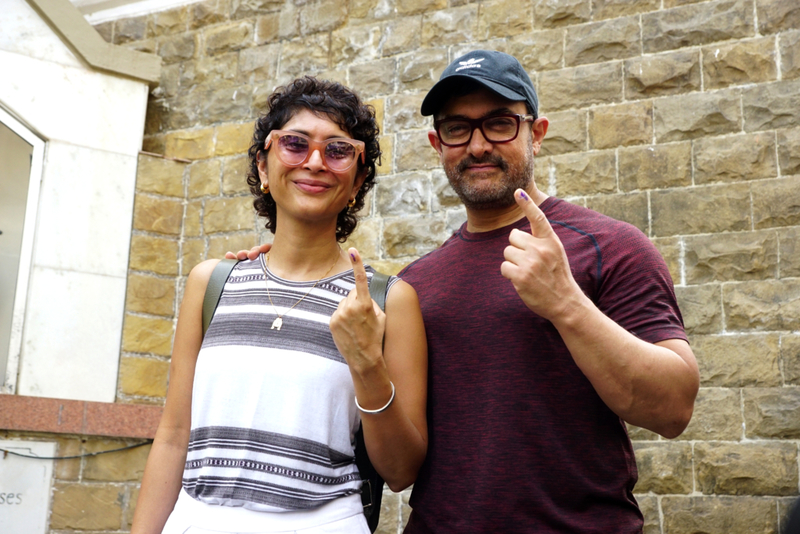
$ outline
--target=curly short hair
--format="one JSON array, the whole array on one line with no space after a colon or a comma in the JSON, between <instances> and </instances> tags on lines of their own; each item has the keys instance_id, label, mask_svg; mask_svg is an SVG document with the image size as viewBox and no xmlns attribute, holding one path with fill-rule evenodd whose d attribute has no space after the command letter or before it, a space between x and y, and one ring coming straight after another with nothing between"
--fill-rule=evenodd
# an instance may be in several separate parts
<instances>
[{"instance_id":1,"label":"curly short hair","mask_svg":"<svg viewBox=\"0 0 800 534\"><path fill-rule=\"evenodd\" d=\"M336 237L339 242L344 242L357 226L356 213L363 208L365 196L374 185L376 169L381 153L378 139L379 131L373 107L363 103L357 94L340 83L305 76L275 90L268 98L268 112L256 121L253 140L248 152L250 160L247 182L254 197L254 206L259 215L266 219L265 227L274 234L276 227L276 204L270 192L262 194L258 168L258 154L264 152L265 139L270 131L281 128L299 111L306 109L320 116L326 116L352 137L365 143L364 164L358 158L358 172L365 173L365 179L355 198L355 204L351 207L346 207L337 215Z\"/></svg>"}]
</instances>

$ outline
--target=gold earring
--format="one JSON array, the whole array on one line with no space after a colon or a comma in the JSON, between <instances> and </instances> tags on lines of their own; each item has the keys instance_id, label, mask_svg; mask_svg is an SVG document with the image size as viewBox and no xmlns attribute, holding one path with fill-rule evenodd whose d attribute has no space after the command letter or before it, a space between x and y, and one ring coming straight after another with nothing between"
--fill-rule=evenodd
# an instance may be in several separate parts
<instances>
[{"instance_id":1,"label":"gold earring","mask_svg":"<svg viewBox=\"0 0 800 534\"><path fill-rule=\"evenodd\" d=\"M262 193L266 195L269 191L269 185L264 183L262 183L260 187Z\"/></svg>"},{"instance_id":2,"label":"gold earring","mask_svg":"<svg viewBox=\"0 0 800 534\"><path fill-rule=\"evenodd\" d=\"M354 197L347 203L348 208L352 208L355 206L356 202L356 198Z\"/></svg>"}]
</instances>

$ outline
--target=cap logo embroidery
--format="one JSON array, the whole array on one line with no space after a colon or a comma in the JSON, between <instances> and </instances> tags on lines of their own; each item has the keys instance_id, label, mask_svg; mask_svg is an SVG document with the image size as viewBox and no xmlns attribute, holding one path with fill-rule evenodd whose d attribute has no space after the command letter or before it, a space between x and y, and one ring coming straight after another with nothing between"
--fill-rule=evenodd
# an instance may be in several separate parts
<instances>
[{"instance_id":1,"label":"cap logo embroidery","mask_svg":"<svg viewBox=\"0 0 800 534\"><path fill-rule=\"evenodd\" d=\"M455 72L466 69L475 68L481 68L480 62L484 61L486 58L470 58L470 60L458 62L461 66L456 69Z\"/></svg>"}]
</instances>

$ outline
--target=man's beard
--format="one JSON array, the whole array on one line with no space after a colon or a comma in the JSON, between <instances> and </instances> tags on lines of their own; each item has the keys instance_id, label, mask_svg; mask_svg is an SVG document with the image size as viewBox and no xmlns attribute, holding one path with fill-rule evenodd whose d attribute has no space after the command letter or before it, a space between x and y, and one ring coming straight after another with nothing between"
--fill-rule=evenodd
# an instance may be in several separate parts
<instances>
[{"instance_id":1,"label":"man's beard","mask_svg":"<svg viewBox=\"0 0 800 534\"><path fill-rule=\"evenodd\" d=\"M517 165L510 164L500 156L495 154L487 154L479 159L472 156L468 156L454 166L443 165L450 184L462 202L468 209L479 210L490 210L507 208L515 204L514 193L518 188L526 190L531 182L534 169L534 156L533 147L528 145L525 158ZM469 165L488 163L499 166L502 176L488 185L478 186L463 174Z\"/></svg>"}]
</instances>

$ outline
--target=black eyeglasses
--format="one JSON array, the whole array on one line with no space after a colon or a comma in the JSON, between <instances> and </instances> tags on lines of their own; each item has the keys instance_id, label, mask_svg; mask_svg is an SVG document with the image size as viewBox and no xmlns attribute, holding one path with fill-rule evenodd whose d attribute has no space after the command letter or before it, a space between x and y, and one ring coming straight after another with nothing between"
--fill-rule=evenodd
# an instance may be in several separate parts
<instances>
[{"instance_id":1,"label":"black eyeglasses","mask_svg":"<svg viewBox=\"0 0 800 534\"><path fill-rule=\"evenodd\" d=\"M332 172L343 172L349 170L357 161L359 154L363 164L365 160L364 152L366 143L358 140L343 138L333 138L322 141L316 141L305 135L297 132L278 130L273 130L268 135L265 142L264 150L268 150L275 139L276 152L280 161L291 167L297 167L308 161L313 151L318 150L322 156L325 164Z\"/></svg>"},{"instance_id":2,"label":"black eyeglasses","mask_svg":"<svg viewBox=\"0 0 800 534\"><path fill-rule=\"evenodd\" d=\"M457 147L469 144L475 129L480 129L484 138L492 143L505 143L514 140L518 135L521 122L532 122L536 119L533 115L511 114L504 114L475 119L461 118L444 119L434 121L434 127L442 144L449 147Z\"/></svg>"}]
</instances>

